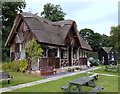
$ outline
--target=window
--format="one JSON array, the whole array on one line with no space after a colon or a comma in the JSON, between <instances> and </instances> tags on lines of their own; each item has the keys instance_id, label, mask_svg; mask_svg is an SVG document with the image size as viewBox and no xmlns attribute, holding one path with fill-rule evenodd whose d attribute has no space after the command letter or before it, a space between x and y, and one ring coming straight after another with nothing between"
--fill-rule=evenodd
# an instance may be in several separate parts
<instances>
[{"instance_id":1,"label":"window","mask_svg":"<svg viewBox=\"0 0 120 94\"><path fill-rule=\"evenodd\" d=\"M62 50L61 53L61 59L67 59L67 50Z\"/></svg>"},{"instance_id":2,"label":"window","mask_svg":"<svg viewBox=\"0 0 120 94\"><path fill-rule=\"evenodd\" d=\"M57 49L49 49L48 52L48 57L56 57L57 55Z\"/></svg>"},{"instance_id":3,"label":"window","mask_svg":"<svg viewBox=\"0 0 120 94\"><path fill-rule=\"evenodd\" d=\"M110 54L108 52L108 60L110 58Z\"/></svg>"},{"instance_id":4,"label":"window","mask_svg":"<svg viewBox=\"0 0 120 94\"><path fill-rule=\"evenodd\" d=\"M15 57L15 53L11 53L11 61L13 61Z\"/></svg>"},{"instance_id":5,"label":"window","mask_svg":"<svg viewBox=\"0 0 120 94\"><path fill-rule=\"evenodd\" d=\"M79 57L82 57L82 50L80 50L79 53Z\"/></svg>"},{"instance_id":6,"label":"window","mask_svg":"<svg viewBox=\"0 0 120 94\"><path fill-rule=\"evenodd\" d=\"M15 44L15 52L19 52L19 44Z\"/></svg>"},{"instance_id":7,"label":"window","mask_svg":"<svg viewBox=\"0 0 120 94\"><path fill-rule=\"evenodd\" d=\"M43 49L42 56L42 57L46 57L46 48L41 48Z\"/></svg>"},{"instance_id":8,"label":"window","mask_svg":"<svg viewBox=\"0 0 120 94\"><path fill-rule=\"evenodd\" d=\"M85 52L85 58L87 58L87 52Z\"/></svg>"},{"instance_id":9,"label":"window","mask_svg":"<svg viewBox=\"0 0 120 94\"><path fill-rule=\"evenodd\" d=\"M114 53L112 52L111 56L111 60L114 61Z\"/></svg>"},{"instance_id":10,"label":"window","mask_svg":"<svg viewBox=\"0 0 120 94\"><path fill-rule=\"evenodd\" d=\"M79 57L82 58L87 58L87 52L86 52L82 50L80 50L79 53Z\"/></svg>"}]
</instances>

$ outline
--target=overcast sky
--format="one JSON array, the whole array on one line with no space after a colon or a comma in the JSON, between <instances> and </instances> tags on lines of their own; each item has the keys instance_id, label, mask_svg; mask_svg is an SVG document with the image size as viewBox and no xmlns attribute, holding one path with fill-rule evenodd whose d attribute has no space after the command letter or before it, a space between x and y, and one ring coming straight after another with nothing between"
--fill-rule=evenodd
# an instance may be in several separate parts
<instances>
[{"instance_id":1,"label":"overcast sky","mask_svg":"<svg viewBox=\"0 0 120 94\"><path fill-rule=\"evenodd\" d=\"M31 11L33 13L39 13L38 16L43 10L43 6L47 3L51 3L56 5L60 5L65 13L68 14L65 17L65 19L71 19L76 21L78 29L79 30L86 28L90 28L91 29L95 32L102 34L110 35L110 30L111 26L117 26L118 24L118 4L119 0L25 0L27 5L26 6L26 10L25 8L24 12L28 12Z\"/></svg>"}]
</instances>

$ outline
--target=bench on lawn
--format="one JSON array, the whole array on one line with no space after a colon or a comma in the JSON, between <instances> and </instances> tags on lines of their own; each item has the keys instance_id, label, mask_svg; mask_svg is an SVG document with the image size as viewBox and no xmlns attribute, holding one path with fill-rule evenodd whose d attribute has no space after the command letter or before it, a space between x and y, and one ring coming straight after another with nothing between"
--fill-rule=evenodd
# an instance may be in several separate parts
<instances>
[{"instance_id":1,"label":"bench on lawn","mask_svg":"<svg viewBox=\"0 0 120 94\"><path fill-rule=\"evenodd\" d=\"M13 77L9 75L8 71L0 71L0 77L1 75L0 80L1 81L8 80L8 84L10 84L10 81Z\"/></svg>"},{"instance_id":2,"label":"bench on lawn","mask_svg":"<svg viewBox=\"0 0 120 94\"><path fill-rule=\"evenodd\" d=\"M89 92L86 94L97 94L103 89L105 88L102 86L97 86L95 87Z\"/></svg>"},{"instance_id":3,"label":"bench on lawn","mask_svg":"<svg viewBox=\"0 0 120 94\"><path fill-rule=\"evenodd\" d=\"M69 85L69 84L65 85L60 88L63 90L67 90L67 89Z\"/></svg>"},{"instance_id":4,"label":"bench on lawn","mask_svg":"<svg viewBox=\"0 0 120 94\"><path fill-rule=\"evenodd\" d=\"M95 73L90 76L88 77L91 77L95 79L96 80L98 80L98 75L99 74Z\"/></svg>"},{"instance_id":5,"label":"bench on lawn","mask_svg":"<svg viewBox=\"0 0 120 94\"><path fill-rule=\"evenodd\" d=\"M106 65L105 68L105 70L115 70L116 72L119 71L119 67L114 65Z\"/></svg>"},{"instance_id":6,"label":"bench on lawn","mask_svg":"<svg viewBox=\"0 0 120 94\"><path fill-rule=\"evenodd\" d=\"M95 87L89 92L86 94L97 94L99 92L101 92L99 91L105 88L102 86L97 86ZM66 91L68 88L69 84L62 86L61 89Z\"/></svg>"},{"instance_id":7,"label":"bench on lawn","mask_svg":"<svg viewBox=\"0 0 120 94\"><path fill-rule=\"evenodd\" d=\"M48 74L56 74L56 71L53 66L48 66L44 67L41 67L40 71L41 69L41 76L46 76Z\"/></svg>"}]
</instances>

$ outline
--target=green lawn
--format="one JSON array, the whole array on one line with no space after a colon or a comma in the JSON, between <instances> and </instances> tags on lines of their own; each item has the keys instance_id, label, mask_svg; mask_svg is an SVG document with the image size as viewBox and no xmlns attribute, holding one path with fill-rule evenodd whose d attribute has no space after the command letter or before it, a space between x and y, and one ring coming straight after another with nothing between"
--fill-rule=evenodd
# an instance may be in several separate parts
<instances>
[{"instance_id":1,"label":"green lawn","mask_svg":"<svg viewBox=\"0 0 120 94\"><path fill-rule=\"evenodd\" d=\"M0 61L0 71L2 71L2 63Z\"/></svg>"},{"instance_id":2,"label":"green lawn","mask_svg":"<svg viewBox=\"0 0 120 94\"><path fill-rule=\"evenodd\" d=\"M62 79L57 80L44 83L32 86L19 89L12 91L9 92L65 92L61 90L60 87L69 83L67 82L84 76L88 76L87 73L81 73L83 74L78 74L74 76L62 78ZM118 92L118 77L112 77L99 75L99 78L96 82L95 80L96 85L100 85L104 86L104 90L100 91L103 92ZM10 73L14 78L14 80L12 80L10 85L7 84L7 81L4 81L3 83L3 87L9 86L11 85L15 85L28 82L42 79L40 77L31 75L30 74L16 73L12 72ZM107 71L104 70L104 66L99 66L103 68L96 70L94 71L97 73L101 73L115 75L119 74L117 72ZM85 87L84 90L85 92L89 92L92 88L88 87Z\"/></svg>"},{"instance_id":3,"label":"green lawn","mask_svg":"<svg viewBox=\"0 0 120 94\"><path fill-rule=\"evenodd\" d=\"M49 82L36 85L32 86L19 89L12 91L13 92L65 92L61 90L60 87L67 84L69 80L70 81L84 76L87 76L87 74L85 73L82 74L79 74L74 76L68 77L53 81ZM103 76L99 76L99 80L95 81L96 83L96 85L100 85L104 86L105 89L101 91L104 92L118 92L118 77L113 77ZM84 88L85 92L89 92L92 88L90 87L86 87Z\"/></svg>"},{"instance_id":4,"label":"green lawn","mask_svg":"<svg viewBox=\"0 0 120 94\"><path fill-rule=\"evenodd\" d=\"M44 79L38 76L36 76L29 74L16 72L10 72L9 74L14 78L12 79L10 84L8 84L8 81L2 81L2 87L5 87L12 86L20 84L34 81Z\"/></svg>"},{"instance_id":5,"label":"green lawn","mask_svg":"<svg viewBox=\"0 0 120 94\"><path fill-rule=\"evenodd\" d=\"M118 72L117 72L113 70L105 70L105 66L101 65L102 66L98 66L96 67L101 67L101 69L96 70L93 72L106 74L114 75L118 75L120 71Z\"/></svg>"}]
</instances>

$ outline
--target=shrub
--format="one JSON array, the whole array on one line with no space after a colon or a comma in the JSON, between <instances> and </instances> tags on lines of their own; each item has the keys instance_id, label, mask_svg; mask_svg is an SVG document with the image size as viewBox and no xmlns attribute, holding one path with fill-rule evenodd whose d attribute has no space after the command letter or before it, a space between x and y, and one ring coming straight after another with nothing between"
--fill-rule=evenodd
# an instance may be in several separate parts
<instances>
[{"instance_id":1,"label":"shrub","mask_svg":"<svg viewBox=\"0 0 120 94\"><path fill-rule=\"evenodd\" d=\"M28 61L25 59L21 60L19 62L19 71L21 72L25 72L26 68L27 70L28 65Z\"/></svg>"},{"instance_id":2,"label":"shrub","mask_svg":"<svg viewBox=\"0 0 120 94\"><path fill-rule=\"evenodd\" d=\"M2 69L8 71L10 71L12 69L11 66L12 65L11 62L4 62L2 65Z\"/></svg>"},{"instance_id":3,"label":"shrub","mask_svg":"<svg viewBox=\"0 0 120 94\"><path fill-rule=\"evenodd\" d=\"M18 72L19 70L19 65L18 67L19 63L18 61L13 61L9 64L11 64L11 71Z\"/></svg>"},{"instance_id":4,"label":"shrub","mask_svg":"<svg viewBox=\"0 0 120 94\"><path fill-rule=\"evenodd\" d=\"M27 70L28 64L28 63L26 59L25 59L18 61L6 62L2 64L3 71L4 70L8 71L21 72L25 72L26 68Z\"/></svg>"}]
</instances>

